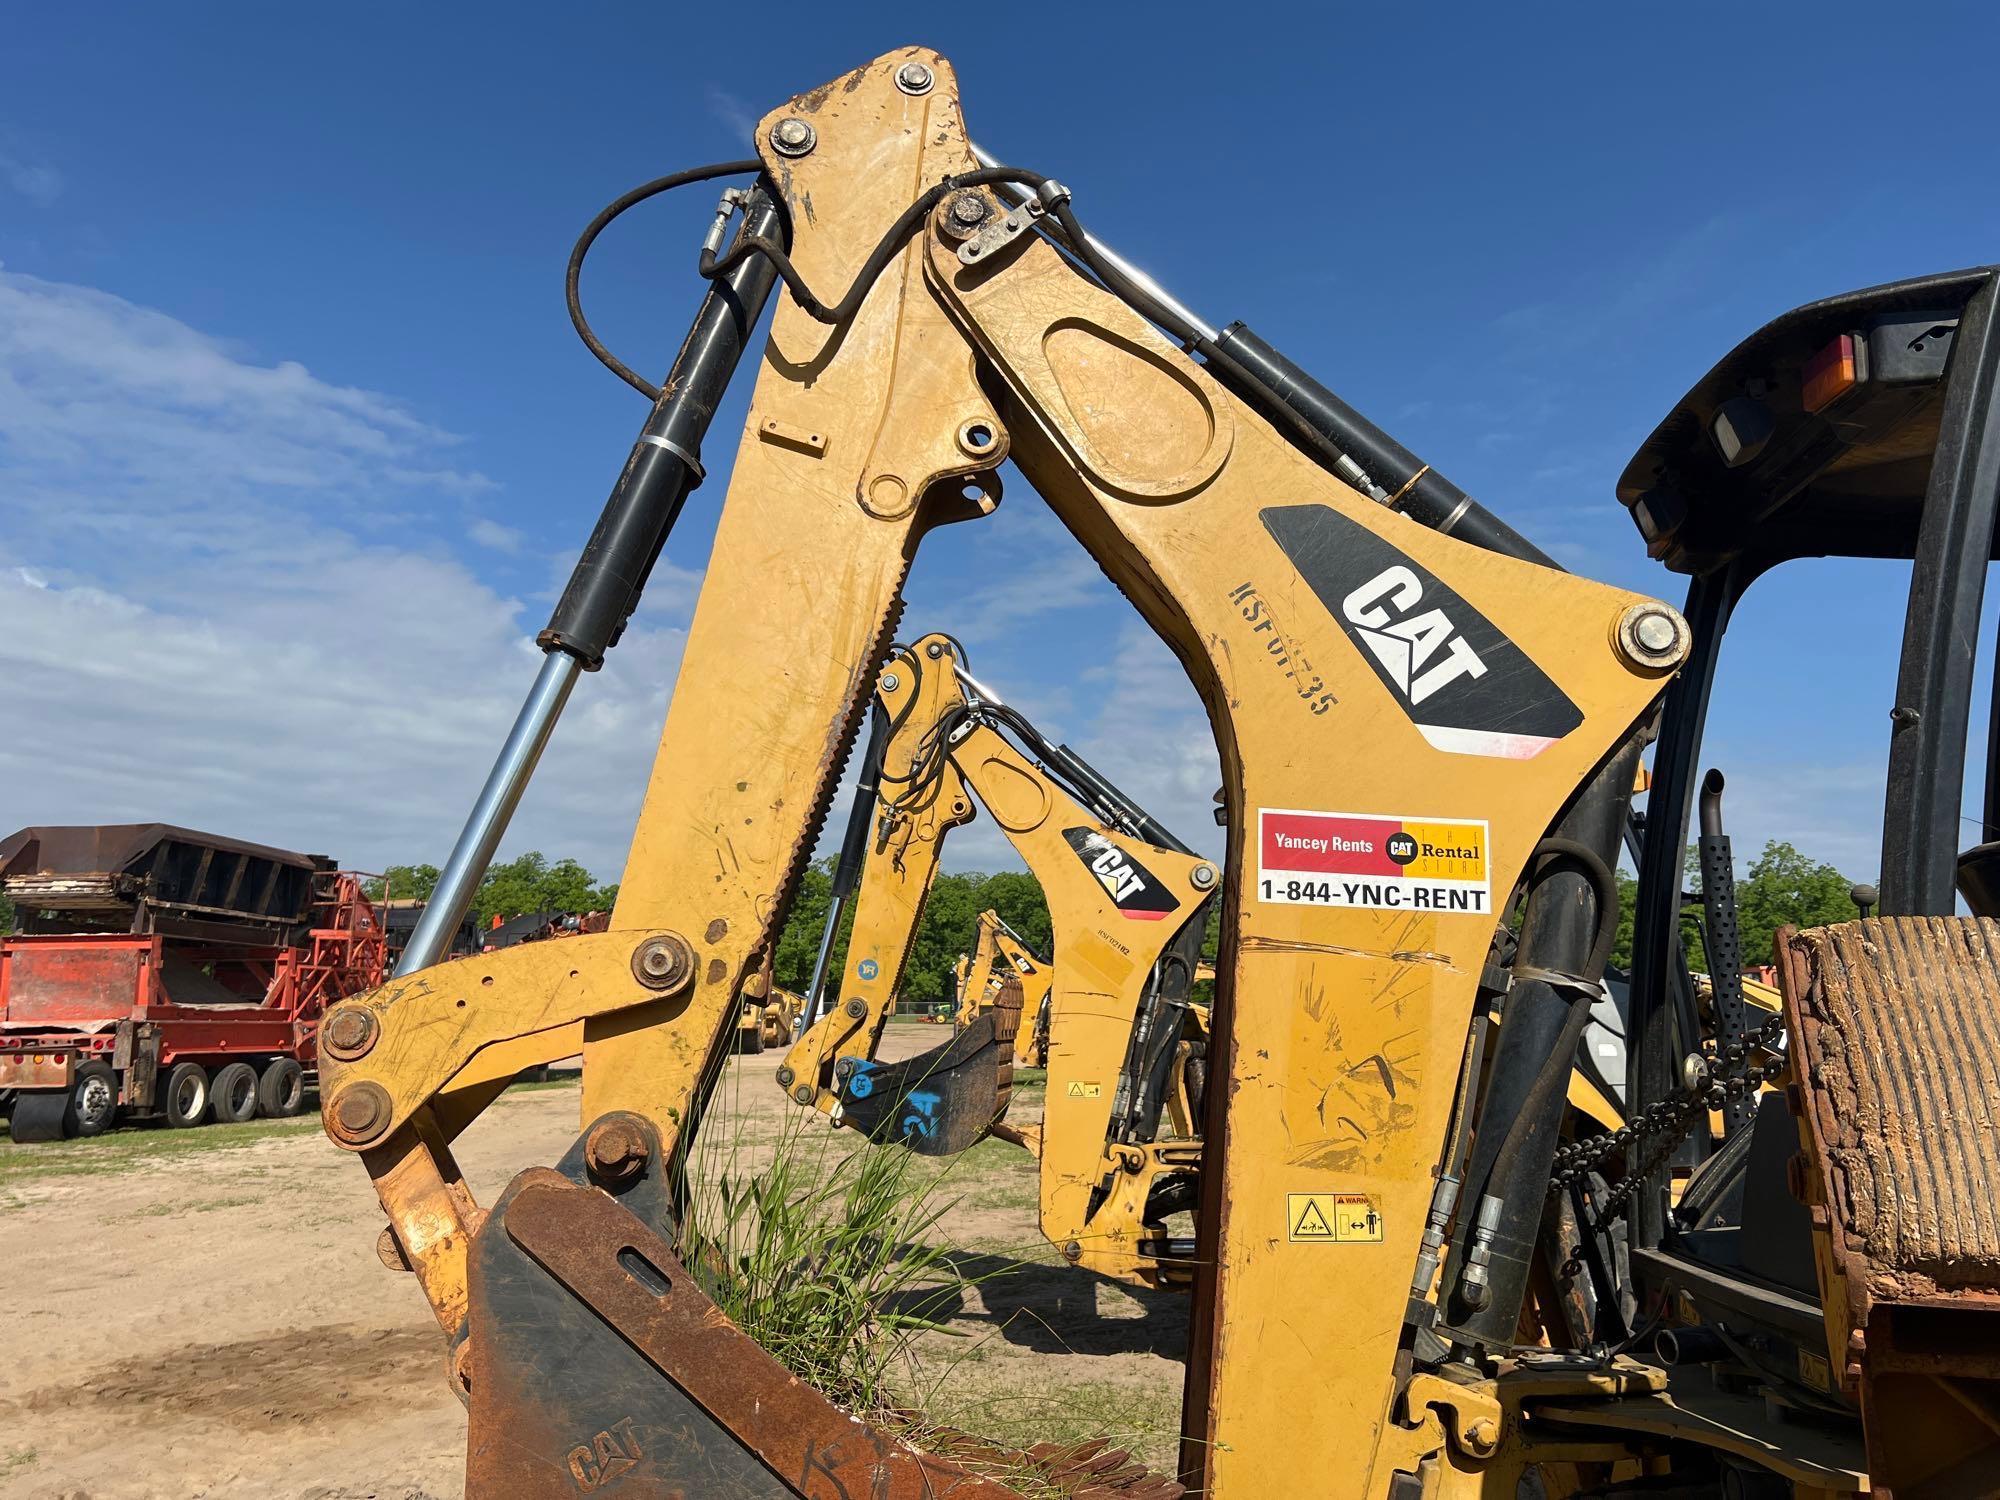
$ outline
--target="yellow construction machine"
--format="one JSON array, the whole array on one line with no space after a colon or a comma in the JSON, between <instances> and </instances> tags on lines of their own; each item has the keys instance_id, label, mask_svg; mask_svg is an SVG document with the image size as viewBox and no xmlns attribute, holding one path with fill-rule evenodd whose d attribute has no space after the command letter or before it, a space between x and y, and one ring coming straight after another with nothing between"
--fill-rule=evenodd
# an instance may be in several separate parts
<instances>
[{"instance_id":1,"label":"yellow construction machine","mask_svg":"<svg viewBox=\"0 0 2000 1500\"><path fill-rule=\"evenodd\" d=\"M880 695L941 690L950 673L895 689L889 655L905 572L925 532L991 512L1009 459L1183 664L1216 733L1227 835L1179 1475L1136 1476L1110 1460L1069 1471L1068 1494L1381 1497L1992 1495L2000 1440L2000 1022L1999 841L1956 850L1980 600L2000 498L2000 335L1991 270L1926 278L1802 307L1752 336L1675 406L1618 486L1652 554L1691 580L1686 611L1569 575L1242 325L1205 324L1093 239L1061 180L977 154L945 59L906 47L780 104L757 123L755 158L663 177L605 210L576 253L630 202L691 182L733 177L697 263L710 288L672 373L657 387L588 341L653 407L542 643L545 663L395 980L329 1013L321 1037L325 1128L368 1171L390 1220L382 1252L415 1273L469 1407L469 1495L1006 1497L1007 1485L832 1406L727 1321L676 1258L676 1182L749 979L771 949L858 732ZM1733 604L1772 565L1824 552L1915 560L1901 671L1894 693L1879 911L1781 941L1782 1017L1752 1021L1710 921L1711 1021L1702 1019L1681 945L1682 876L1710 684ZM469 896L564 700L616 639L702 461L704 428L768 303L772 324L609 931L427 967ZM451 1142L522 1067L582 1051L581 1133L559 1163L525 1169L489 1207L474 1203ZM1621 845L1640 862L1622 1127L1566 1136L1564 1090L1613 939ZM1107 1010L1153 950L1111 929L1058 936L1065 967L1092 936ZM1644 826L1631 818L1636 765L1657 732ZM1154 871L1184 901L1199 863L1178 854ZM1727 914L1727 861L1717 860L1703 898ZM1988 775L1984 823L2000 839L2000 775ZM1954 873L1977 916L1954 915Z\"/></svg>"},{"instance_id":2,"label":"yellow construction machine","mask_svg":"<svg viewBox=\"0 0 2000 1500\"><path fill-rule=\"evenodd\" d=\"M965 974L958 981L959 1003L953 1020L962 1029L993 1003L1010 977L1018 982L1021 990L1021 1021L1016 1035L1015 1062L1020 1066L1035 1068L1045 1067L1048 1035L1048 1004L1054 978L1052 965L1035 954L1025 939L990 908L980 913L975 951L966 961Z\"/></svg>"},{"instance_id":3,"label":"yellow construction machine","mask_svg":"<svg viewBox=\"0 0 2000 1500\"><path fill-rule=\"evenodd\" d=\"M794 1046L776 1076L780 1088L878 1142L898 1142L929 1155L957 1155L999 1124L1008 1106L1020 1031L1028 1026L1025 979L1010 970L989 1005L960 1007L960 1025L943 1045L893 1063L876 1059L880 1040L949 830L970 821L982 805L1043 885L1059 957L1047 979L1047 1090L1042 1123L1001 1131L1039 1158L1041 1231L1070 1264L1146 1285L1187 1283L1193 1239L1167 1233L1168 1217L1193 1210L1201 1141L1161 1125L1193 1113L1169 1104L1186 1096L1189 993L1218 873L1067 746L1055 744L966 671L962 646L937 633L891 652L878 680L876 720L887 728L868 748L819 951L829 953L849 894L856 911L837 994ZM807 1000L823 993L816 975Z\"/></svg>"}]
</instances>

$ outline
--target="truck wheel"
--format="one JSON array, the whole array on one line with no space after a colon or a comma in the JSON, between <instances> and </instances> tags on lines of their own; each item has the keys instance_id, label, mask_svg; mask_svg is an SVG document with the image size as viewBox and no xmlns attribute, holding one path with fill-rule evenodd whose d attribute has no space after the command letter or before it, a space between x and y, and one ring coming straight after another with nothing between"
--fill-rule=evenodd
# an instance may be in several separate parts
<instances>
[{"instance_id":1,"label":"truck wheel","mask_svg":"<svg viewBox=\"0 0 2000 1500\"><path fill-rule=\"evenodd\" d=\"M265 1118L283 1118L295 1116L302 1111L304 1100L304 1075L302 1065L293 1058L279 1057L267 1066L257 1084L257 1112Z\"/></svg>"},{"instance_id":2,"label":"truck wheel","mask_svg":"<svg viewBox=\"0 0 2000 1500\"><path fill-rule=\"evenodd\" d=\"M92 1061L78 1068L69 1097L64 1119L64 1134L77 1137L93 1137L103 1134L113 1124L117 1112L118 1084L115 1073L107 1063Z\"/></svg>"},{"instance_id":3,"label":"truck wheel","mask_svg":"<svg viewBox=\"0 0 2000 1500\"><path fill-rule=\"evenodd\" d=\"M210 1086L209 1112L214 1122L222 1124L247 1122L255 1116L257 1105L257 1076L254 1068L247 1062L229 1062L216 1072Z\"/></svg>"},{"instance_id":4,"label":"truck wheel","mask_svg":"<svg viewBox=\"0 0 2000 1500\"><path fill-rule=\"evenodd\" d=\"M172 1068L162 1095L162 1114L172 1128L185 1128L200 1124L206 1115L209 1098L209 1080L206 1071L198 1063L182 1062Z\"/></svg>"}]
</instances>

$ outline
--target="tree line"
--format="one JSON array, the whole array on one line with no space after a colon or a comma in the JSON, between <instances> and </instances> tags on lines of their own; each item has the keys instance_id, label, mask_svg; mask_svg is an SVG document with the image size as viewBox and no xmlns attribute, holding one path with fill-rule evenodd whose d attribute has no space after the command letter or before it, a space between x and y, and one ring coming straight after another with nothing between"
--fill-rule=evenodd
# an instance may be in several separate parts
<instances>
[{"instance_id":1,"label":"tree line","mask_svg":"<svg viewBox=\"0 0 2000 1500\"><path fill-rule=\"evenodd\" d=\"M943 873L936 878L906 962L899 994L918 1003L946 998L957 957L975 949L979 913L991 908L1044 959L1052 955L1053 935L1047 903L1037 878L1025 871ZM1736 886L1741 949L1747 965L1770 962L1777 929L1787 923L1807 928L1851 919L1858 914L1849 894L1851 882L1832 865L1810 859L1787 842L1770 841ZM535 850L489 869L472 906L480 925L533 912L584 912L609 909L617 899L618 883L598 884L583 865L570 857L551 861ZM832 897L831 857L809 864L776 948L773 977L779 985L801 993L808 985ZM439 877L432 865L396 865L386 873L391 896L428 900ZM1612 965L1625 970L1631 961L1636 881L1622 870L1617 874L1622 906ZM850 901L835 939L829 970L837 994L856 909ZM1707 964L1693 910L1683 922L1690 966L1700 971ZM1218 938L1219 903L1211 903L1203 955L1214 958ZM383 881L369 882L368 895L380 900ZM11 914L0 899L0 932Z\"/></svg>"},{"instance_id":2,"label":"tree line","mask_svg":"<svg viewBox=\"0 0 2000 1500\"><path fill-rule=\"evenodd\" d=\"M1852 920L1860 914L1850 895L1853 883L1832 865L1809 858L1788 842L1771 840L1735 887L1741 957L1746 967L1773 963L1776 931L1787 924L1807 928ZM1621 869L1617 873L1620 901L1619 923L1610 964L1628 972L1632 958L1637 881ZM1707 963L1699 922L1700 904L1695 901L1682 914L1682 934L1690 969L1705 972ZM1694 846L1689 847L1685 864L1690 886L1698 888L1699 864Z\"/></svg>"},{"instance_id":3,"label":"tree line","mask_svg":"<svg viewBox=\"0 0 2000 1500\"><path fill-rule=\"evenodd\" d=\"M540 851L529 851L512 860L491 866L478 888L471 911L481 927L489 925L495 916L504 920L531 913L552 912L583 913L609 909L615 903L619 883L598 884L584 866L569 857L550 862ZM428 864L390 866L383 877L364 883L364 893L372 900L382 900L385 893L393 900L429 900L441 875L437 867Z\"/></svg>"}]
</instances>

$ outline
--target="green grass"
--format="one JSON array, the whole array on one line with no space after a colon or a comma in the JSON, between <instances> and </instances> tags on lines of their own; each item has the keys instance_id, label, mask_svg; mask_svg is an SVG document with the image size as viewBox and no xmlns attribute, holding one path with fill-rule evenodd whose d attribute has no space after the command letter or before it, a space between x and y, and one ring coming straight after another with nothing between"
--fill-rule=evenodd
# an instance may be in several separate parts
<instances>
[{"instance_id":1,"label":"green grass","mask_svg":"<svg viewBox=\"0 0 2000 1500\"><path fill-rule=\"evenodd\" d=\"M562 1089L577 1089L581 1084L581 1072L565 1072L540 1081L530 1082L515 1082L509 1086L508 1093L535 1092Z\"/></svg>"},{"instance_id":2,"label":"green grass","mask_svg":"<svg viewBox=\"0 0 2000 1500\"><path fill-rule=\"evenodd\" d=\"M0 1455L0 1478L4 1478L30 1467L38 1461L38 1451L32 1447L17 1447L8 1449L4 1455Z\"/></svg>"},{"instance_id":3,"label":"green grass","mask_svg":"<svg viewBox=\"0 0 2000 1500\"><path fill-rule=\"evenodd\" d=\"M239 1124L209 1124L181 1130L158 1126L129 1128L93 1138L19 1145L0 1140L0 1189L26 1182L66 1177L113 1174L191 1155L255 1145L264 1141L319 1133L322 1125L316 1114L285 1120L262 1120Z\"/></svg>"},{"instance_id":4,"label":"green grass","mask_svg":"<svg viewBox=\"0 0 2000 1500\"><path fill-rule=\"evenodd\" d=\"M181 1202L169 1201L156 1204L136 1211L132 1217L175 1217L253 1205L269 1200L252 1196L225 1196L216 1198Z\"/></svg>"},{"instance_id":5,"label":"green grass","mask_svg":"<svg viewBox=\"0 0 2000 1500\"><path fill-rule=\"evenodd\" d=\"M66 1177L113 1174L188 1155L258 1144L262 1141L318 1133L322 1126L316 1112L286 1120L257 1120L241 1124L209 1124L177 1130L156 1124L125 1127L95 1138L18 1145L0 1138L0 1189L27 1181ZM573 1090L579 1086L580 1073L563 1073L542 1082L513 1084L509 1093ZM0 1214L19 1205L0 1190Z\"/></svg>"},{"instance_id":6,"label":"green grass","mask_svg":"<svg viewBox=\"0 0 2000 1500\"><path fill-rule=\"evenodd\" d=\"M893 1146L873 1146L807 1112L784 1112L776 1128L733 1107L741 1092L724 1085L693 1149L679 1256L717 1307L788 1369L851 1413L1035 1500L1059 1500L1073 1491L1021 1456L964 1448L964 1431L1024 1449L1047 1438L1080 1440L1110 1432L1119 1441L1169 1453L1176 1419L1145 1393L1108 1400L1097 1382L1039 1385L1027 1397L997 1331L960 1321L981 1287L1027 1260L1052 1260L1055 1252L1033 1231L1038 1184L1031 1156L1006 1141L984 1140L957 1158L930 1158ZM973 1246L950 1232L950 1221L961 1208L998 1208L1021 1221L977 1236L983 1255L961 1256ZM1017 1092L1041 1092L1042 1073L1015 1076Z\"/></svg>"},{"instance_id":7,"label":"green grass","mask_svg":"<svg viewBox=\"0 0 2000 1500\"><path fill-rule=\"evenodd\" d=\"M844 1407L873 1415L889 1405L888 1372L904 1358L913 1335L943 1328L935 1314L956 1308L966 1281L930 1239L951 1203L937 1193L944 1176L919 1170L913 1153L840 1142L814 1118L789 1117L766 1162L747 1170L734 1159L691 1192L680 1252L705 1291L734 1322L793 1372Z\"/></svg>"}]
</instances>

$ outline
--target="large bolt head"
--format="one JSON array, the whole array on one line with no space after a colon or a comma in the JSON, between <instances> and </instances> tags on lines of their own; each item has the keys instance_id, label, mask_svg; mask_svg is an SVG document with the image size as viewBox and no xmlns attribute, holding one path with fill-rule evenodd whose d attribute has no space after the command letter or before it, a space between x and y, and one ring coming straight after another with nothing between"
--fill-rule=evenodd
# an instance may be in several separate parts
<instances>
[{"instance_id":1,"label":"large bolt head","mask_svg":"<svg viewBox=\"0 0 2000 1500\"><path fill-rule=\"evenodd\" d=\"M319 1038L321 1047L335 1060L352 1061L366 1054L378 1040L380 1029L375 1013L363 1006L349 1005L336 1008L323 1022Z\"/></svg>"},{"instance_id":2,"label":"large bolt head","mask_svg":"<svg viewBox=\"0 0 2000 1500\"><path fill-rule=\"evenodd\" d=\"M816 144L816 132L810 124L795 117L788 117L774 124L770 134L771 145L779 154L789 157L801 157L811 152Z\"/></svg>"},{"instance_id":3,"label":"large bolt head","mask_svg":"<svg viewBox=\"0 0 2000 1500\"><path fill-rule=\"evenodd\" d=\"M329 1133L342 1144L356 1146L368 1145L384 1132L393 1114L393 1104L385 1088L371 1080L363 1080L338 1091L326 1104L324 1117Z\"/></svg>"},{"instance_id":4,"label":"large bolt head","mask_svg":"<svg viewBox=\"0 0 2000 1500\"><path fill-rule=\"evenodd\" d=\"M1691 631L1680 613L1663 604L1647 602L1629 606L1618 619L1614 634L1615 647L1629 665L1648 671L1663 671L1679 665L1686 657L1691 645Z\"/></svg>"},{"instance_id":5,"label":"large bolt head","mask_svg":"<svg viewBox=\"0 0 2000 1500\"><path fill-rule=\"evenodd\" d=\"M794 1082L795 1076L794 1070L787 1066L781 1066L776 1073L776 1081L781 1088L789 1090Z\"/></svg>"},{"instance_id":6,"label":"large bolt head","mask_svg":"<svg viewBox=\"0 0 2000 1500\"><path fill-rule=\"evenodd\" d=\"M907 94L918 96L928 93L934 85L935 79L932 69L920 62L912 61L905 64L895 75L898 88Z\"/></svg>"},{"instance_id":7,"label":"large bolt head","mask_svg":"<svg viewBox=\"0 0 2000 1500\"><path fill-rule=\"evenodd\" d=\"M635 978L647 988L665 992L675 991L685 987L693 978L696 961L694 952L686 940L673 932L644 940L633 953L632 968Z\"/></svg>"},{"instance_id":8,"label":"large bolt head","mask_svg":"<svg viewBox=\"0 0 2000 1500\"><path fill-rule=\"evenodd\" d=\"M1191 884L1198 890L1209 890L1216 884L1217 872L1212 865L1203 864L1197 866L1190 874Z\"/></svg>"},{"instance_id":9,"label":"large bolt head","mask_svg":"<svg viewBox=\"0 0 2000 1500\"><path fill-rule=\"evenodd\" d=\"M390 1270L410 1272L413 1268L405 1255L392 1226L386 1224L378 1236L376 1247L378 1258Z\"/></svg>"},{"instance_id":10,"label":"large bolt head","mask_svg":"<svg viewBox=\"0 0 2000 1500\"><path fill-rule=\"evenodd\" d=\"M867 1009L865 1002L859 999L853 999L845 1002L845 1013L849 1018L858 1020L865 1017Z\"/></svg>"},{"instance_id":11,"label":"large bolt head","mask_svg":"<svg viewBox=\"0 0 2000 1500\"><path fill-rule=\"evenodd\" d=\"M614 1115L595 1124L586 1138L585 1149L586 1165L592 1176L606 1183L620 1183L630 1181L642 1171L650 1154L646 1138L635 1119Z\"/></svg>"},{"instance_id":12,"label":"large bolt head","mask_svg":"<svg viewBox=\"0 0 2000 1500\"><path fill-rule=\"evenodd\" d=\"M1484 1456L1492 1453L1497 1446L1499 1438L1499 1427L1490 1417L1479 1417L1468 1423L1462 1436L1467 1450L1477 1456Z\"/></svg>"}]
</instances>

